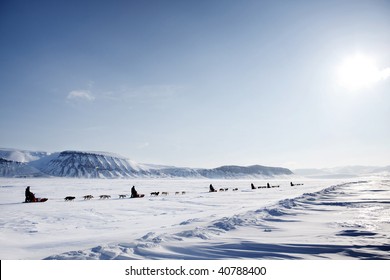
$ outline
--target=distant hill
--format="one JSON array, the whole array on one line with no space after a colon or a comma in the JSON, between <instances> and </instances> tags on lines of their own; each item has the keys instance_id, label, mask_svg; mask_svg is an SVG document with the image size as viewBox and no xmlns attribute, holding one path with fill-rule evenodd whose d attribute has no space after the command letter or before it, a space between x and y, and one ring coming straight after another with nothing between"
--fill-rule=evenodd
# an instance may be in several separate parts
<instances>
[{"instance_id":1,"label":"distant hill","mask_svg":"<svg viewBox=\"0 0 390 280\"><path fill-rule=\"evenodd\" d=\"M2 159L0 167L0 176L7 177L18 177L23 176L27 177L35 176L73 177L76 178L202 178L225 179L262 178L270 178L278 176L290 176L294 174L289 169L278 167L270 167L258 165L248 166L223 166L212 169L188 168L168 166L162 166L151 164L140 164L119 155L103 152L65 151L58 153L33 152L29 151L9 149L0 149L0 155L2 155ZM11 158L23 160L23 162L11 160Z\"/></svg>"},{"instance_id":2,"label":"distant hill","mask_svg":"<svg viewBox=\"0 0 390 280\"><path fill-rule=\"evenodd\" d=\"M258 165L251 166L244 167L240 166L223 166L213 169L202 169L198 170L199 174L204 177L209 178L242 178L246 177L249 178L254 177L252 178L263 177L272 177L278 175L293 175L292 171L286 168L276 167L270 167Z\"/></svg>"}]
</instances>

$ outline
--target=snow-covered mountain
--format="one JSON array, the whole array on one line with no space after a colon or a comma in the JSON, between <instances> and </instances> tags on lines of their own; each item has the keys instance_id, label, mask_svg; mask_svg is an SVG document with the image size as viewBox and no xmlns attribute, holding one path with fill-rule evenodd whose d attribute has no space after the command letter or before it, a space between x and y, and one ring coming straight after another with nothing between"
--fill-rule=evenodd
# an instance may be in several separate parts
<instances>
[{"instance_id":1,"label":"snow-covered mountain","mask_svg":"<svg viewBox=\"0 0 390 280\"><path fill-rule=\"evenodd\" d=\"M3 158L1 166L0 176L12 177L27 176L45 176L64 177L87 178L202 178L225 179L252 178L270 178L278 176L294 175L289 169L276 167L269 167L257 165L245 167L239 166L224 166L212 169L204 169L188 168L137 163L119 155L103 152L65 151L58 153L53 153L22 151L6 149L0 149L0 154ZM18 155L19 159L24 161L15 161L10 159Z\"/></svg>"},{"instance_id":2,"label":"snow-covered mountain","mask_svg":"<svg viewBox=\"0 0 390 280\"><path fill-rule=\"evenodd\" d=\"M118 155L98 152L65 151L56 155L49 160L43 159L34 164L38 168L43 172L51 176L62 177L98 178L116 178L148 176L150 174L147 169L141 165L131 161Z\"/></svg>"},{"instance_id":3,"label":"snow-covered mountain","mask_svg":"<svg viewBox=\"0 0 390 280\"><path fill-rule=\"evenodd\" d=\"M8 160L4 159L5 158L0 158L0 177L40 177L45 176L44 174L37 169L31 166L26 163Z\"/></svg>"},{"instance_id":4,"label":"snow-covered mountain","mask_svg":"<svg viewBox=\"0 0 390 280\"><path fill-rule=\"evenodd\" d=\"M0 177L42 177L46 176L63 177L88 178L194 178L227 179L260 178L285 177L296 175L312 178L348 178L366 175L370 175L381 174L390 175L390 166L385 167L371 166L352 166L318 169L300 169L292 171L286 168L256 165L250 166L223 166L211 169L194 168L167 166L152 164L141 164L119 155L111 153L103 152L67 151L56 153L52 153L11 149L0 149Z\"/></svg>"}]
</instances>

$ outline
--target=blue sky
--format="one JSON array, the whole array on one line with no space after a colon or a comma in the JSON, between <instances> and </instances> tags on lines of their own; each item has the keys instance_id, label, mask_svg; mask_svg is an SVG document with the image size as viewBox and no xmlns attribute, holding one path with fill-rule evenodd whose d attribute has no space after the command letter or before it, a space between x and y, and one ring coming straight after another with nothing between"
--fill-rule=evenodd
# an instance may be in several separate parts
<instances>
[{"instance_id":1,"label":"blue sky","mask_svg":"<svg viewBox=\"0 0 390 280\"><path fill-rule=\"evenodd\" d=\"M258 164L295 168L312 167L328 167L353 164L366 165L390 165L390 79L386 76L368 86L353 90L343 87L337 78L337 69L345 59L357 53L372 58L380 71L388 71L390 64L390 1L384 1L150 1L31 1L5 0L0 2L0 147L51 151L78 150L115 152L140 162L196 167L214 167L227 164L247 165Z\"/></svg>"}]
</instances>

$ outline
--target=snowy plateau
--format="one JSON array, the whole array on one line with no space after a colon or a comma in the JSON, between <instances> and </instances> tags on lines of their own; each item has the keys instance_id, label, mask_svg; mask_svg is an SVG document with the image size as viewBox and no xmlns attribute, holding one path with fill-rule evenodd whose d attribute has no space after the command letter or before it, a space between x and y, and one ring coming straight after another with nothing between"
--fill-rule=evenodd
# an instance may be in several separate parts
<instances>
[{"instance_id":1,"label":"snowy plateau","mask_svg":"<svg viewBox=\"0 0 390 280\"><path fill-rule=\"evenodd\" d=\"M150 166L133 163L121 157L103 153L65 152L51 155L20 152L12 160L9 156L12 152L3 150L1 164L18 176L0 176L0 260L129 260L136 259L151 260L162 259L166 260L271 259L293 260L298 259L324 259L329 260L352 259L390 259L390 175L384 171L346 178L324 179L300 177L282 172L253 177L251 168L226 167L203 173L196 169L185 169L191 177L175 176L168 172L152 174L151 170L168 169L178 172L176 168ZM25 189L28 185L37 197L49 198L45 203L23 203ZM130 190L133 185L144 198L129 199ZM94 157L93 165L100 168L87 169ZM211 183L218 192L208 192ZM250 176L235 178L237 172L242 176L248 172ZM219 177L222 172L230 176ZM90 194L93 199L83 199ZM75 197L70 202L65 197ZM91 176L95 171L100 176Z\"/></svg>"}]
</instances>

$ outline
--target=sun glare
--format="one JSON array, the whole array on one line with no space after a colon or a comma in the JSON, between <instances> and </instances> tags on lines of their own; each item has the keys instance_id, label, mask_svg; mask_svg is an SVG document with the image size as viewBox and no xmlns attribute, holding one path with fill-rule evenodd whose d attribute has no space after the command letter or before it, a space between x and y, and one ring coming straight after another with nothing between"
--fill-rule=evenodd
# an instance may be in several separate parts
<instances>
[{"instance_id":1,"label":"sun glare","mask_svg":"<svg viewBox=\"0 0 390 280\"><path fill-rule=\"evenodd\" d=\"M338 76L340 84L345 88L349 90L353 91L369 87L381 79L381 73L376 66L374 61L371 57L360 54L355 54L344 59L338 69Z\"/></svg>"}]
</instances>

